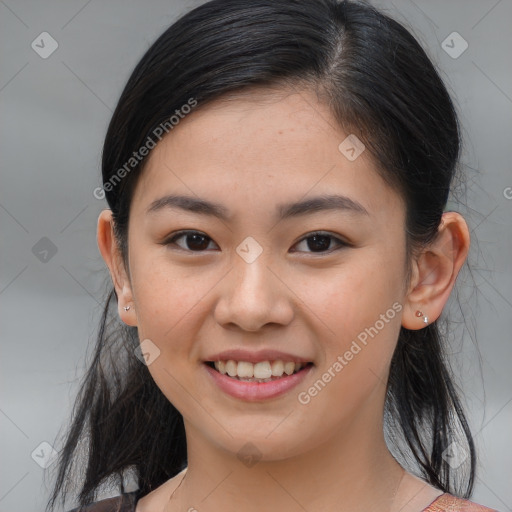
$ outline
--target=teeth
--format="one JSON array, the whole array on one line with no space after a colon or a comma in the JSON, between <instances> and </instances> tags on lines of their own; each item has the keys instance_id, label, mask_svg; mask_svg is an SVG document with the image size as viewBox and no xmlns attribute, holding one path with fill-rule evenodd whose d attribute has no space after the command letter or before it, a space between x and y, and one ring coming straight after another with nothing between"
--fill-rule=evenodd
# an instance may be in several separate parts
<instances>
[{"instance_id":1,"label":"teeth","mask_svg":"<svg viewBox=\"0 0 512 512\"><path fill-rule=\"evenodd\" d=\"M253 380L257 379L267 381L272 380L271 377L282 377L283 374L290 375L304 367L305 363L285 362L278 360L272 362L268 361L262 361L255 364L244 361L239 361L229 360L227 361L215 361L214 366L223 375L227 374L231 377L237 377L241 379L249 379Z\"/></svg>"},{"instance_id":2,"label":"teeth","mask_svg":"<svg viewBox=\"0 0 512 512\"><path fill-rule=\"evenodd\" d=\"M295 369L295 363L293 362L288 362L284 364L284 372L288 375L290 375L294 373Z\"/></svg>"},{"instance_id":3,"label":"teeth","mask_svg":"<svg viewBox=\"0 0 512 512\"><path fill-rule=\"evenodd\" d=\"M237 376L237 364L235 361L231 360L227 361L225 366L227 374L231 377L233 377Z\"/></svg>"},{"instance_id":4,"label":"teeth","mask_svg":"<svg viewBox=\"0 0 512 512\"><path fill-rule=\"evenodd\" d=\"M248 362L244 362L240 361L242 362L238 362L237 369L237 377L251 378L253 377L256 371L256 367L252 364ZM255 375L259 378L261 378L260 375Z\"/></svg>"},{"instance_id":5,"label":"teeth","mask_svg":"<svg viewBox=\"0 0 512 512\"><path fill-rule=\"evenodd\" d=\"M284 371L284 365L282 361L278 360L279 361L274 361L272 364L272 376L276 376L278 377L282 376L282 375Z\"/></svg>"},{"instance_id":6,"label":"teeth","mask_svg":"<svg viewBox=\"0 0 512 512\"><path fill-rule=\"evenodd\" d=\"M215 362L215 368L223 375L227 373L226 369L226 365L224 361L219 361Z\"/></svg>"},{"instance_id":7,"label":"teeth","mask_svg":"<svg viewBox=\"0 0 512 512\"><path fill-rule=\"evenodd\" d=\"M260 379L266 379L272 377L272 371L270 362L266 361L262 361L264 362L259 362L253 365L254 371L254 377ZM250 363L242 363L245 364L252 364ZM239 361L239 366L241 364Z\"/></svg>"}]
</instances>

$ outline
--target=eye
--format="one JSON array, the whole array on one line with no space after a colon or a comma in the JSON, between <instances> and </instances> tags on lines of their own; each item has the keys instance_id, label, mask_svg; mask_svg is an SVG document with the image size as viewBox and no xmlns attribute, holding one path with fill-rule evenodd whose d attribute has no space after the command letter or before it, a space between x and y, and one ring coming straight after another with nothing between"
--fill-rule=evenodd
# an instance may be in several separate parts
<instances>
[{"instance_id":1,"label":"eye","mask_svg":"<svg viewBox=\"0 0 512 512\"><path fill-rule=\"evenodd\" d=\"M211 240L211 238L201 232L188 230L189 231L181 231L177 233L171 238L163 242L163 245L176 245L186 251L201 252L205 250L208 246L208 240ZM181 246L175 242L180 239L185 238L185 247Z\"/></svg>"},{"instance_id":2,"label":"eye","mask_svg":"<svg viewBox=\"0 0 512 512\"><path fill-rule=\"evenodd\" d=\"M331 241L335 241L339 248L345 247L349 247L350 244L331 234L323 232L314 232L305 237L296 245L300 245L300 243L306 243L306 247L314 253L323 252L333 252L337 249L328 249L331 245Z\"/></svg>"},{"instance_id":3,"label":"eye","mask_svg":"<svg viewBox=\"0 0 512 512\"><path fill-rule=\"evenodd\" d=\"M203 252L209 247L209 241L213 242L213 240L205 234L197 231L189 230L185 230L177 233L162 243L164 245L176 245L180 248L186 251L197 252ZM311 253L334 252L337 248L331 249L331 242L334 241L339 248L352 246L349 243L331 234L323 232L313 232L299 241L296 245L299 245L304 242ZM182 239L186 240L182 246L176 242Z\"/></svg>"}]
</instances>

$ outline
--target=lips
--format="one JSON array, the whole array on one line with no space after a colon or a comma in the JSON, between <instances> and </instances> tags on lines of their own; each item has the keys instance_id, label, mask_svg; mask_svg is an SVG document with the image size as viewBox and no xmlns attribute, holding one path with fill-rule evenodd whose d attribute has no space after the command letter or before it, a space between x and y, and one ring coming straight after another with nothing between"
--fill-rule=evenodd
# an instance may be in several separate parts
<instances>
[{"instance_id":1,"label":"lips","mask_svg":"<svg viewBox=\"0 0 512 512\"><path fill-rule=\"evenodd\" d=\"M221 373L207 363L203 363L203 367L210 378L212 383L219 389L228 395L237 399L249 402L259 402L279 397L286 394L298 385L310 374L314 367L313 363L307 364L298 371L290 375L284 375L280 377L272 377L263 381L259 380L244 380Z\"/></svg>"},{"instance_id":2,"label":"lips","mask_svg":"<svg viewBox=\"0 0 512 512\"><path fill-rule=\"evenodd\" d=\"M233 349L210 354L203 361L203 366L215 385L225 393L239 399L250 402L267 400L285 394L297 385L310 374L314 367L313 359L294 354L272 349L257 350L237 349Z\"/></svg>"}]
</instances>

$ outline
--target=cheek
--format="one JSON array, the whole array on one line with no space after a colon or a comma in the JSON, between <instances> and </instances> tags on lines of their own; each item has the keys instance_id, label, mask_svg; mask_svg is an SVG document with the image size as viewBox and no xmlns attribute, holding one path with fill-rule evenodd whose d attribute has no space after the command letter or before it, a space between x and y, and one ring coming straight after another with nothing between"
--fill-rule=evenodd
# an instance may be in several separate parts
<instances>
[{"instance_id":1,"label":"cheek","mask_svg":"<svg viewBox=\"0 0 512 512\"><path fill-rule=\"evenodd\" d=\"M214 276L198 267L187 268L170 264L164 257L149 255L145 258L142 254L138 259L134 259L133 267L135 270L132 278L135 296L136 296L139 328L145 331L153 331L161 336L166 333L170 334L180 326L188 317L196 314L196 307L204 297L205 293L215 284Z\"/></svg>"},{"instance_id":2,"label":"cheek","mask_svg":"<svg viewBox=\"0 0 512 512\"><path fill-rule=\"evenodd\" d=\"M365 255L363 251L336 269L331 269L323 276L301 280L299 296L305 298L305 303L321 322L325 330L325 338L330 349L341 349L359 334L375 324L381 315L385 315L387 337L390 325L394 326L392 334L396 333L400 323L400 315L396 313L399 306L392 309L394 303L400 304L403 299L402 290L404 276L400 261L395 255L386 257L384 251L368 251Z\"/></svg>"},{"instance_id":3,"label":"cheek","mask_svg":"<svg viewBox=\"0 0 512 512\"><path fill-rule=\"evenodd\" d=\"M192 271L162 263L158 264L154 261L150 268L138 267L138 274L133 276L134 288L136 292L138 329L139 337L142 342L148 339L155 345L158 357L147 367L157 386L171 403L185 416L198 413L194 407L194 383L192 379L191 364L197 364L198 348L194 342L199 338L202 321L212 307L206 294L214 285L216 281L196 271L194 276Z\"/></svg>"},{"instance_id":4,"label":"cheek","mask_svg":"<svg viewBox=\"0 0 512 512\"><path fill-rule=\"evenodd\" d=\"M389 276L370 268L360 273L353 271L326 285L320 294L310 299L317 301L315 306L330 330L322 329L324 335L321 343L322 359L319 363L315 379L309 388L300 389L299 402L307 407L311 418L332 416L333 421L322 427L328 429L335 425L343 424L375 399L380 400L385 391L389 366L399 333L402 304L399 300L398 287L390 281Z\"/></svg>"},{"instance_id":5,"label":"cheek","mask_svg":"<svg viewBox=\"0 0 512 512\"><path fill-rule=\"evenodd\" d=\"M199 338L203 320L208 314L212 306L207 291L213 288L218 279L196 270L173 267L153 260L151 266L142 264L134 267L138 270L132 277L137 303L137 319L139 339L153 349L159 356L147 367L157 385L172 403L185 408L190 399L185 390L191 387L189 380L191 364L197 364L199 346L194 342Z\"/></svg>"},{"instance_id":6,"label":"cheek","mask_svg":"<svg viewBox=\"0 0 512 512\"><path fill-rule=\"evenodd\" d=\"M314 295L310 294L310 306L322 320L323 339L321 344L322 358L319 362L317 377L312 388L302 390L303 403L309 400L315 415L327 414L330 406L340 404L333 409L340 422L349 417L379 391L378 396L383 393L391 360L400 329L402 304L401 288L403 275L399 258L383 251L369 252L331 274L332 279L325 279L320 287L315 287Z\"/></svg>"}]
</instances>

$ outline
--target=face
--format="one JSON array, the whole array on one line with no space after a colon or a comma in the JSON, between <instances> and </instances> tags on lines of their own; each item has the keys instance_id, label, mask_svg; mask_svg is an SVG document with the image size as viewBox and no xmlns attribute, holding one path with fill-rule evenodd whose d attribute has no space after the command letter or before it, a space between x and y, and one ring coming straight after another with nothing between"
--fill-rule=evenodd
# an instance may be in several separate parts
<instances>
[{"instance_id":1,"label":"face","mask_svg":"<svg viewBox=\"0 0 512 512\"><path fill-rule=\"evenodd\" d=\"M130 213L129 242L130 293L134 306L133 321L149 355L149 371L163 393L183 415L188 437L236 453L250 439L265 460L279 459L312 450L354 424L354 418L377 419L381 414L389 365L399 332L406 274L405 209L400 196L381 179L367 150L351 160L338 148L347 136L337 125L329 111L312 92L274 94L255 93L203 106L184 118L153 150L135 191ZM239 351L219 358L261 363L257 372L267 370L266 360L279 374L279 361L310 363L294 376L274 380L265 392L258 394L257 383L245 384L206 365L224 351ZM189 197L189 206L200 200L217 205L217 217L213 208L190 208L161 199L171 195ZM311 209L291 205L329 196L340 196ZM239 371L254 370L253 365L234 365Z\"/></svg>"}]
</instances>

